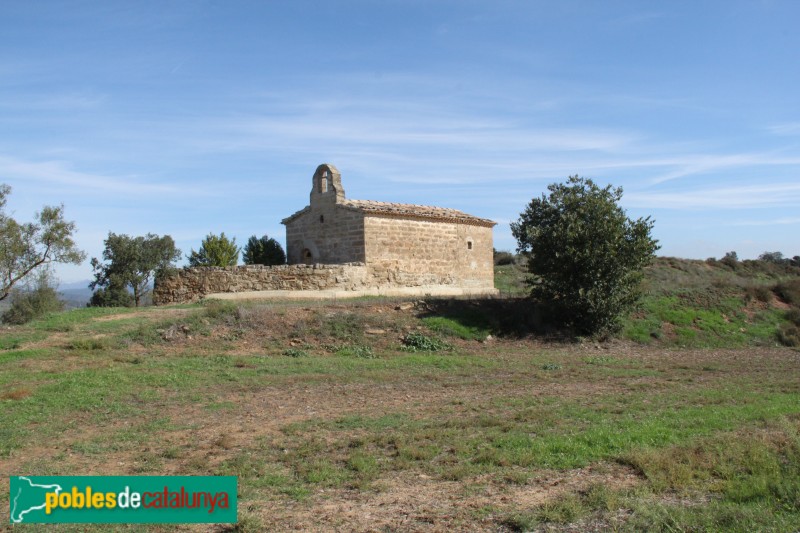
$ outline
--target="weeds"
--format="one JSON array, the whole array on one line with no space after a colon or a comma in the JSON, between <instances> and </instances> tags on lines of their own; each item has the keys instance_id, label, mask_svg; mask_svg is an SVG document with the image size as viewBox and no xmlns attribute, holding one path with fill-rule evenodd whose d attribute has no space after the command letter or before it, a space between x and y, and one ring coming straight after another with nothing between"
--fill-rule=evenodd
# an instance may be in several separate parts
<instances>
[{"instance_id":1,"label":"weeds","mask_svg":"<svg viewBox=\"0 0 800 533\"><path fill-rule=\"evenodd\" d=\"M401 350L412 352L425 351L448 351L453 349L453 346L439 339L429 337L421 333L412 332L405 335L402 339L402 343Z\"/></svg>"},{"instance_id":2,"label":"weeds","mask_svg":"<svg viewBox=\"0 0 800 533\"><path fill-rule=\"evenodd\" d=\"M107 349L111 347L109 341L104 338L84 338L80 339L74 339L68 342L65 347L70 350L90 351Z\"/></svg>"},{"instance_id":3,"label":"weeds","mask_svg":"<svg viewBox=\"0 0 800 533\"><path fill-rule=\"evenodd\" d=\"M304 350L296 348L288 348L283 351L283 355L294 358L306 357L310 356L308 352Z\"/></svg>"},{"instance_id":4,"label":"weeds","mask_svg":"<svg viewBox=\"0 0 800 533\"><path fill-rule=\"evenodd\" d=\"M234 323L240 318L241 314L239 305L237 303L226 300L215 300L204 300L202 304L203 306L203 314L208 318L215 321L227 323Z\"/></svg>"},{"instance_id":5,"label":"weeds","mask_svg":"<svg viewBox=\"0 0 800 533\"><path fill-rule=\"evenodd\" d=\"M800 327L793 325L783 325L778 329L777 336L778 341L785 346L792 347L800 347Z\"/></svg>"},{"instance_id":6,"label":"weeds","mask_svg":"<svg viewBox=\"0 0 800 533\"><path fill-rule=\"evenodd\" d=\"M346 346L337 347L334 351L336 355L340 356L361 358L364 359L372 359L376 357L374 351L370 346L364 345L344 345Z\"/></svg>"},{"instance_id":7,"label":"weeds","mask_svg":"<svg viewBox=\"0 0 800 533\"><path fill-rule=\"evenodd\" d=\"M336 313L325 317L322 321L322 333L333 338L338 340L351 341L360 339L363 335L363 317L355 313Z\"/></svg>"}]
</instances>

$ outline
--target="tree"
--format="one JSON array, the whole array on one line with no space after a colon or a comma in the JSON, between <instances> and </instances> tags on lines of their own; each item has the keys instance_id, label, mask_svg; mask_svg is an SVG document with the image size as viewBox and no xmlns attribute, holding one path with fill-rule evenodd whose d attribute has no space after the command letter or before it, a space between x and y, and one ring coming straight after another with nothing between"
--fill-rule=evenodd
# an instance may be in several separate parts
<instances>
[{"instance_id":1,"label":"tree","mask_svg":"<svg viewBox=\"0 0 800 533\"><path fill-rule=\"evenodd\" d=\"M12 287L40 267L55 263L69 263L78 264L85 260L85 254L77 248L73 238L76 228L75 223L64 221L64 209L63 205L57 207L47 206L35 215L35 222L19 223L13 218L5 214L4 209L11 187L0 183L0 302L10 295Z\"/></svg>"},{"instance_id":2,"label":"tree","mask_svg":"<svg viewBox=\"0 0 800 533\"><path fill-rule=\"evenodd\" d=\"M243 263L248 264L273 265L281 265L286 263L286 255L282 247L278 241L265 235L259 239L253 234L249 239L243 250Z\"/></svg>"},{"instance_id":3,"label":"tree","mask_svg":"<svg viewBox=\"0 0 800 533\"><path fill-rule=\"evenodd\" d=\"M632 221L618 204L622 196L622 188L598 187L592 180L571 176L565 184L548 185L549 195L533 199L511 228L521 253L530 252L528 268L533 277L529 280L532 296L546 305L554 317L583 334L605 334L619 330L621 314L629 311L638 300L642 269L649 264L659 246L650 234L654 223L649 217Z\"/></svg>"},{"instance_id":4,"label":"tree","mask_svg":"<svg viewBox=\"0 0 800 533\"><path fill-rule=\"evenodd\" d=\"M132 307L134 304L134 298L124 285L112 283L107 287L97 289L93 294L90 300L87 304L87 307Z\"/></svg>"},{"instance_id":5,"label":"tree","mask_svg":"<svg viewBox=\"0 0 800 533\"><path fill-rule=\"evenodd\" d=\"M173 239L167 235L160 237L151 233L145 236L132 237L123 234L119 235L109 232L108 238L104 241L105 247L103 254L104 263L93 257L91 263L94 270L95 280L88 286L93 290L99 287L104 293L98 297L98 301L107 301L114 293L116 298L120 297L119 291L131 289L134 305L138 307L143 296L149 292L150 283L156 274L164 270L175 267L173 263L181 257L181 252L175 246Z\"/></svg>"},{"instance_id":6,"label":"tree","mask_svg":"<svg viewBox=\"0 0 800 533\"><path fill-rule=\"evenodd\" d=\"M236 238L228 239L223 231L219 236L209 233L202 242L199 251L195 252L192 248L190 255L187 257L190 266L194 267L203 266L214 266L218 267L233 266L237 264L240 250L236 245Z\"/></svg>"},{"instance_id":7,"label":"tree","mask_svg":"<svg viewBox=\"0 0 800 533\"><path fill-rule=\"evenodd\" d=\"M783 253L779 251L771 252L765 252L758 257L758 260L770 263L777 264L784 264L790 262L786 259L784 259Z\"/></svg>"},{"instance_id":8,"label":"tree","mask_svg":"<svg viewBox=\"0 0 800 533\"><path fill-rule=\"evenodd\" d=\"M721 263L726 265L735 270L739 264L738 255L736 251L731 251L726 253L724 257L720 261Z\"/></svg>"},{"instance_id":9,"label":"tree","mask_svg":"<svg viewBox=\"0 0 800 533\"><path fill-rule=\"evenodd\" d=\"M24 324L48 313L62 311L64 307L64 303L59 297L55 287L57 283L52 276L52 272L48 269L39 269L36 274L35 280L24 289L16 288L11 292L11 305L2 315L2 321L11 324Z\"/></svg>"}]
</instances>

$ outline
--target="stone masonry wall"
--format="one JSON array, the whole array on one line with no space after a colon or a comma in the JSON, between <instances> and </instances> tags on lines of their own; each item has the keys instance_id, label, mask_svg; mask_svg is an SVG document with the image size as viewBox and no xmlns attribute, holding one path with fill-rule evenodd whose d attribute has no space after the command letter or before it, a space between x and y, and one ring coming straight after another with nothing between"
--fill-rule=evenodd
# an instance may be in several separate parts
<instances>
[{"instance_id":1,"label":"stone masonry wall","mask_svg":"<svg viewBox=\"0 0 800 533\"><path fill-rule=\"evenodd\" d=\"M325 290L354 291L394 288L420 288L436 286L470 289L493 289L491 251L489 247L488 271L481 261L484 255L477 246L482 231L489 228L474 227L472 231L460 228L470 234L464 236L464 247L468 237L474 239L472 251L476 254L456 252L454 245L446 246L433 237L421 240L431 246L441 246L443 251L435 253L430 263L422 259L416 263L393 258L387 253L374 264L366 265L362 263L264 266L256 265L229 267L204 267L186 268L175 271L171 276L158 279L153 290L153 303L159 305L195 302L210 294L261 291L321 291ZM438 263L451 252L451 269ZM452 262L454 256L461 256L460 263ZM463 263L469 265L464 269L460 268ZM416 247L414 254L422 248Z\"/></svg>"},{"instance_id":2,"label":"stone masonry wall","mask_svg":"<svg viewBox=\"0 0 800 533\"><path fill-rule=\"evenodd\" d=\"M306 212L286 224L287 254L289 263L331 263L364 262L364 219L363 214L342 208L331 202L317 202ZM302 256L305 249L309 251L311 258Z\"/></svg>"},{"instance_id":3,"label":"stone masonry wall","mask_svg":"<svg viewBox=\"0 0 800 533\"><path fill-rule=\"evenodd\" d=\"M367 215L364 222L365 234L366 262L371 271L371 275L378 283L397 286L434 285L453 285L466 288L492 288L494 284L492 237L492 228L469 224Z\"/></svg>"},{"instance_id":4,"label":"stone masonry wall","mask_svg":"<svg viewBox=\"0 0 800 533\"><path fill-rule=\"evenodd\" d=\"M363 262L337 265L289 265L271 266L253 265L230 267L197 267L178 270L171 276L157 280L153 293L153 301L155 305L194 302L208 294L217 293L274 290L325 290L329 289L356 290L370 286L370 278Z\"/></svg>"}]
</instances>

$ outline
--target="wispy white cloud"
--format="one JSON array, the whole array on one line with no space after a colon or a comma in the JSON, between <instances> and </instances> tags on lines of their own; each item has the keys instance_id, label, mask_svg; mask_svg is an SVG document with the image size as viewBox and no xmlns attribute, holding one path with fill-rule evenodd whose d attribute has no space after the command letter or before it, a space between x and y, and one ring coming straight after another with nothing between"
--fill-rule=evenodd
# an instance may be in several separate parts
<instances>
[{"instance_id":1,"label":"wispy white cloud","mask_svg":"<svg viewBox=\"0 0 800 533\"><path fill-rule=\"evenodd\" d=\"M57 111L62 111L85 110L95 108L103 104L108 99L105 95L94 93L70 92L65 93L43 94L35 94L15 95L14 97L4 96L0 101L0 108L12 109L16 111L24 110Z\"/></svg>"},{"instance_id":2,"label":"wispy white cloud","mask_svg":"<svg viewBox=\"0 0 800 533\"><path fill-rule=\"evenodd\" d=\"M795 225L800 225L800 217L783 217L783 218L767 220L757 220L737 221L729 224L733 226L770 226Z\"/></svg>"},{"instance_id":3,"label":"wispy white cloud","mask_svg":"<svg viewBox=\"0 0 800 533\"><path fill-rule=\"evenodd\" d=\"M31 162L7 156L0 155L0 174L7 179L12 179L62 185L88 192L95 191L113 192L129 195L172 194L189 194L201 192L197 189L190 189L171 184L149 183L134 176L121 177L96 174L72 170L67 162L59 161L43 161Z\"/></svg>"},{"instance_id":4,"label":"wispy white cloud","mask_svg":"<svg viewBox=\"0 0 800 533\"><path fill-rule=\"evenodd\" d=\"M363 110L359 113L347 112L331 114L268 118L246 119L218 124L227 133L216 140L220 149L228 150L247 149L274 145L275 141L285 144L293 144L323 141L332 146L368 147L373 146L400 147L413 146L479 148L483 153L526 150L530 152L543 151L580 151L591 150L606 151L619 149L630 144L637 137L629 132L591 128L527 128L511 122L492 121L482 118L456 118L444 115L403 117L389 115L377 116L374 110Z\"/></svg>"},{"instance_id":5,"label":"wispy white cloud","mask_svg":"<svg viewBox=\"0 0 800 533\"><path fill-rule=\"evenodd\" d=\"M772 152L740 154L692 154L675 156L661 161L660 165L673 166L677 168L651 178L651 183L657 184L690 176L728 169L762 166L777 166L800 165L800 157L781 157Z\"/></svg>"},{"instance_id":6,"label":"wispy white cloud","mask_svg":"<svg viewBox=\"0 0 800 533\"><path fill-rule=\"evenodd\" d=\"M795 206L800 205L800 183L777 183L761 185L712 188L664 192L635 192L625 195L624 200L626 205L633 207L648 208L693 209L734 209Z\"/></svg>"},{"instance_id":7,"label":"wispy white cloud","mask_svg":"<svg viewBox=\"0 0 800 533\"><path fill-rule=\"evenodd\" d=\"M790 123L775 124L767 127L767 131L776 135L788 136L800 134L800 122L788 122Z\"/></svg>"}]
</instances>

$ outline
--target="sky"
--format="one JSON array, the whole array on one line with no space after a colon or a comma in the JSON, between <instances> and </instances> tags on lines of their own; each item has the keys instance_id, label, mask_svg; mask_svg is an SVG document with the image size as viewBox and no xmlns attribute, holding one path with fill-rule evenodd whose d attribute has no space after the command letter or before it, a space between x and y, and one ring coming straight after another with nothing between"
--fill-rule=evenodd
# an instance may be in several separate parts
<instances>
[{"instance_id":1,"label":"sky","mask_svg":"<svg viewBox=\"0 0 800 533\"><path fill-rule=\"evenodd\" d=\"M76 241L89 257L100 257L108 233L171 235L186 256L209 233L224 233L243 245L250 236L267 234L285 243L282 219L307 205L314 168L325 162L338 166L348 198L444 206L495 220L495 248L513 251L517 245L508 227L531 200L574 174L623 188L622 204L631 218L652 216L661 255L703 259L736 250L740 258L754 258L764 251L800 254L800 1L502 1L437 0L367 1L46 1L0 0L0 181L13 187L6 210L19 220L30 220L42 206L64 204L66 218L77 223ZM88 260L80 266L60 266L56 273L63 283L92 278Z\"/></svg>"}]
</instances>

